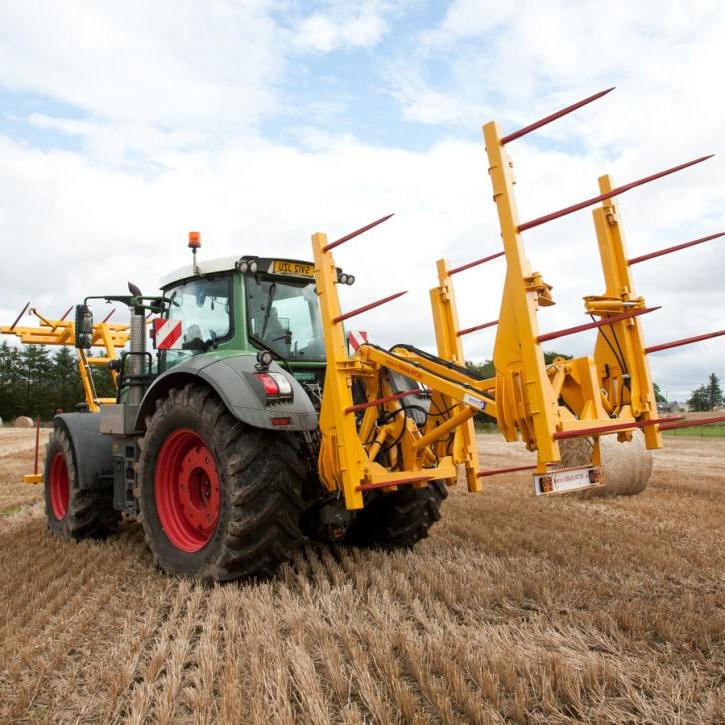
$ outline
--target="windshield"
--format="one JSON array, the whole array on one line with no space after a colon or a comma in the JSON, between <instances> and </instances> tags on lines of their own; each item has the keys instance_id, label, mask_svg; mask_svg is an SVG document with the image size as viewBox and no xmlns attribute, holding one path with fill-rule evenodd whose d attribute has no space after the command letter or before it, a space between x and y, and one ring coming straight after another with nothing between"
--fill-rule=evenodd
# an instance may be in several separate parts
<instances>
[{"instance_id":1,"label":"windshield","mask_svg":"<svg viewBox=\"0 0 725 725\"><path fill-rule=\"evenodd\" d=\"M313 282L295 284L287 281L266 279L256 279L251 276L246 276L246 288L249 334L251 339L267 347L284 359L320 361L324 361L324 347L319 314L319 305Z\"/></svg>"},{"instance_id":2,"label":"windshield","mask_svg":"<svg viewBox=\"0 0 725 725\"><path fill-rule=\"evenodd\" d=\"M231 276L220 276L194 279L167 291L165 296L168 306L168 319L182 321L182 335L175 349L166 350L166 367L190 356L205 351L231 335Z\"/></svg>"}]
</instances>

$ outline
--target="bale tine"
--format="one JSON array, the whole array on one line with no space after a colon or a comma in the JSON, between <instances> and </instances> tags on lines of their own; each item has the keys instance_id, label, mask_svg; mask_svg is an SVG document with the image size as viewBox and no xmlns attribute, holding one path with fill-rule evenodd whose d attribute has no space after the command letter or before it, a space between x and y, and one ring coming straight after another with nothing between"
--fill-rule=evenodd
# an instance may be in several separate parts
<instances>
[{"instance_id":1,"label":"bale tine","mask_svg":"<svg viewBox=\"0 0 725 725\"><path fill-rule=\"evenodd\" d=\"M479 259L449 270L448 275L453 275L468 269L490 261L505 255L504 250L495 254Z\"/></svg>"},{"instance_id":2,"label":"bale tine","mask_svg":"<svg viewBox=\"0 0 725 725\"><path fill-rule=\"evenodd\" d=\"M586 200L522 224L518 227L518 231L521 232L564 216L593 205L598 202L606 200L632 189L702 162L711 158L715 154L710 154L651 175L638 180L616 188L608 192Z\"/></svg>"},{"instance_id":3,"label":"bale tine","mask_svg":"<svg viewBox=\"0 0 725 725\"><path fill-rule=\"evenodd\" d=\"M525 466L520 466L507 468L497 469L482 470L477 473L477 477L485 477L508 473L537 469L537 465L527 465Z\"/></svg>"},{"instance_id":4,"label":"bale tine","mask_svg":"<svg viewBox=\"0 0 725 725\"><path fill-rule=\"evenodd\" d=\"M719 416L694 420L684 420L681 422L670 423L660 426L660 430L669 430L707 425L725 422L725 415L723 416Z\"/></svg>"},{"instance_id":5,"label":"bale tine","mask_svg":"<svg viewBox=\"0 0 725 725\"><path fill-rule=\"evenodd\" d=\"M406 291L402 291L381 299L333 318L332 322L336 323L340 322L387 303L402 296L407 293L407 289Z\"/></svg>"},{"instance_id":6,"label":"bale tine","mask_svg":"<svg viewBox=\"0 0 725 725\"><path fill-rule=\"evenodd\" d=\"M611 87L603 91L597 93L541 119L531 124L505 136L501 140L501 144L504 145L552 122L598 99L611 92L616 87Z\"/></svg>"},{"instance_id":7,"label":"bale tine","mask_svg":"<svg viewBox=\"0 0 725 725\"><path fill-rule=\"evenodd\" d=\"M71 311L73 309L73 305L71 305L64 313L60 318L58 321L61 322L65 320L67 316Z\"/></svg>"},{"instance_id":8,"label":"bale tine","mask_svg":"<svg viewBox=\"0 0 725 725\"><path fill-rule=\"evenodd\" d=\"M326 245L323 249L324 253L346 242L380 224L386 221L392 217L394 213L388 215L376 220L371 223L356 230Z\"/></svg>"},{"instance_id":9,"label":"bale tine","mask_svg":"<svg viewBox=\"0 0 725 725\"><path fill-rule=\"evenodd\" d=\"M631 266L638 263L662 256L713 240L720 237L725 236L725 232L721 232L707 236L650 253L630 259L627 263Z\"/></svg>"},{"instance_id":10,"label":"bale tine","mask_svg":"<svg viewBox=\"0 0 725 725\"><path fill-rule=\"evenodd\" d=\"M21 311L13 323L10 327L11 332L14 328L15 328L25 312L28 308L30 304L30 302L28 302Z\"/></svg>"},{"instance_id":11,"label":"bale tine","mask_svg":"<svg viewBox=\"0 0 725 725\"><path fill-rule=\"evenodd\" d=\"M684 416L670 416L665 418L651 419L643 421L637 421L630 423L616 423L604 426L586 428L575 430L556 432L553 436L555 440L563 440L573 438L599 435L620 430L624 432L629 429L634 428L642 428L656 425L660 425L665 422L682 420Z\"/></svg>"},{"instance_id":12,"label":"bale tine","mask_svg":"<svg viewBox=\"0 0 725 725\"><path fill-rule=\"evenodd\" d=\"M495 320L483 324L468 328L460 330L456 333L459 337L464 335L484 329L494 326L498 324L499 320Z\"/></svg>"},{"instance_id":13,"label":"bale tine","mask_svg":"<svg viewBox=\"0 0 725 725\"><path fill-rule=\"evenodd\" d=\"M112 308L112 309L104 319L103 319L101 324L103 324L107 322L114 313L115 312L115 308Z\"/></svg>"},{"instance_id":14,"label":"bale tine","mask_svg":"<svg viewBox=\"0 0 725 725\"><path fill-rule=\"evenodd\" d=\"M649 347L645 349L645 353L649 354L694 343L701 341L706 340L725 335L725 330L722 330L689 338L682 339Z\"/></svg>"},{"instance_id":15,"label":"bale tine","mask_svg":"<svg viewBox=\"0 0 725 725\"><path fill-rule=\"evenodd\" d=\"M606 326L621 321L632 318L661 309L661 306L649 308L641 308L633 310L596 321L550 333L538 336L537 342L540 343L577 333Z\"/></svg>"}]
</instances>

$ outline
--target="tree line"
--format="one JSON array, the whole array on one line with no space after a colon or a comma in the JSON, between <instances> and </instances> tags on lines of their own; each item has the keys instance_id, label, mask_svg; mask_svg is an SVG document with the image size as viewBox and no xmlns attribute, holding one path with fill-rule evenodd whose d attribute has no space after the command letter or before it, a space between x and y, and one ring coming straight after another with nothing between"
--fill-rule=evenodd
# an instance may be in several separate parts
<instances>
[{"instance_id":1,"label":"tree line","mask_svg":"<svg viewBox=\"0 0 725 725\"><path fill-rule=\"evenodd\" d=\"M719 377L713 372L709 378L707 383L692 391L688 404L693 411L711 411L725 404L725 398L720 383Z\"/></svg>"},{"instance_id":2,"label":"tree line","mask_svg":"<svg viewBox=\"0 0 725 725\"><path fill-rule=\"evenodd\" d=\"M34 418L38 416L43 420L50 420L58 409L68 413L77 410L77 405L85 400L79 373L77 355L73 349L63 346L52 350L45 346L29 345L18 347L9 345L7 341L0 343L0 419L7 421L22 415ZM108 366L92 366L92 372L98 397L112 397L116 394Z\"/></svg>"}]
</instances>

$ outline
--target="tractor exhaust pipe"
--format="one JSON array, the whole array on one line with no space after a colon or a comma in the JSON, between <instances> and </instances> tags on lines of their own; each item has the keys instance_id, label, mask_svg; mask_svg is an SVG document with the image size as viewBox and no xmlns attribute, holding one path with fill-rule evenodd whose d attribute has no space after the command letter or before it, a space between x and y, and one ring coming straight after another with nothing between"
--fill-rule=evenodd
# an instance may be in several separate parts
<instances>
[{"instance_id":1,"label":"tractor exhaust pipe","mask_svg":"<svg viewBox=\"0 0 725 725\"><path fill-rule=\"evenodd\" d=\"M140 306L132 306L129 326L130 334L130 353L128 357L128 375L131 379L127 400L130 405L141 405L144 393L144 387L138 383L136 376L143 375L145 371L146 335L146 321L144 308ZM135 285L129 282L128 286L129 290L134 297L142 298L141 290Z\"/></svg>"}]
</instances>

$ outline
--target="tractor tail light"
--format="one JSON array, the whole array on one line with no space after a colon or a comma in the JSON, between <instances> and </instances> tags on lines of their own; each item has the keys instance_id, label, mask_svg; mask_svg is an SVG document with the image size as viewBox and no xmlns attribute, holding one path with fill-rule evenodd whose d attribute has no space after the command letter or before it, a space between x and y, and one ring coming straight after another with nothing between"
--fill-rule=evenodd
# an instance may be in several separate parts
<instances>
[{"instance_id":1,"label":"tractor tail light","mask_svg":"<svg viewBox=\"0 0 725 725\"><path fill-rule=\"evenodd\" d=\"M276 400L291 399L293 395L292 387L289 381L282 373L273 372L255 373L256 378L261 382L265 394L268 399Z\"/></svg>"}]
</instances>

